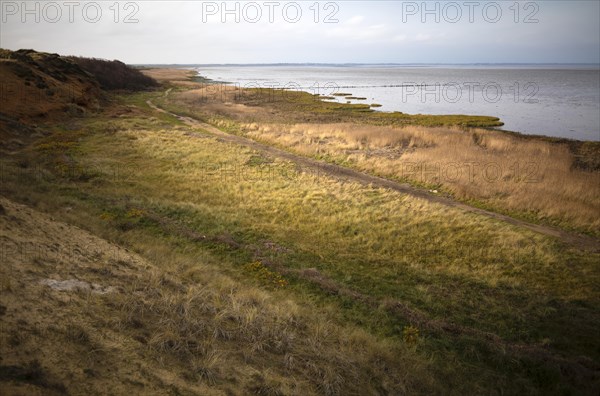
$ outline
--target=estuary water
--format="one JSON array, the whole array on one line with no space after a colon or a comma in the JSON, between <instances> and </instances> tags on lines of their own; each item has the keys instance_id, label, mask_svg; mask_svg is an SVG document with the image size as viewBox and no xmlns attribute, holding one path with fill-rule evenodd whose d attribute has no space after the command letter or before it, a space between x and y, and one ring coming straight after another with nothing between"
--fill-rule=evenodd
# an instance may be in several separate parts
<instances>
[{"instance_id":1,"label":"estuary water","mask_svg":"<svg viewBox=\"0 0 600 396\"><path fill-rule=\"evenodd\" d=\"M339 102L378 104L374 109L380 111L398 111L411 114L455 114L486 115L499 117L505 125L501 129L524 133L582 140L600 140L600 67L593 65L424 65L412 66L404 65L196 65L196 69L199 75L215 81L225 82L242 87L270 87L300 90L325 96L332 96ZM350 96L363 99L351 99L333 94L346 93Z\"/></svg>"}]
</instances>

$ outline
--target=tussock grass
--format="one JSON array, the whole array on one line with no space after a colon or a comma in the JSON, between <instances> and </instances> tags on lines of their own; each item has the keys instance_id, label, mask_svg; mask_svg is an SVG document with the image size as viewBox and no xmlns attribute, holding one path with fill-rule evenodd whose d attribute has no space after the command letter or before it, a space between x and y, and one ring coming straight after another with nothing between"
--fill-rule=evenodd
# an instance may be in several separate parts
<instances>
[{"instance_id":1,"label":"tussock grass","mask_svg":"<svg viewBox=\"0 0 600 396\"><path fill-rule=\"evenodd\" d=\"M109 131L103 118L79 120L78 129L87 131L83 136L58 130L18 164L3 158L5 173L3 192L133 250L152 264L141 269L121 259L110 270L132 270L137 276L122 277L122 293L103 308L102 322L115 329L126 353L158 365L152 378L169 378L180 390L199 383L204 389L263 394L468 393L594 393L591 376L598 358L594 345L599 316L597 255L570 250L546 237L502 223L393 192L347 182L226 142L201 130L188 128L167 118L141 117L139 107L132 115L112 119ZM327 125L310 135L314 142L304 143L306 125L267 125L259 121L238 133L281 134L299 137L298 147L324 146L321 155L335 156L338 143L346 150L373 150L374 145L358 127L349 138L347 125ZM428 134L417 129L398 138L389 131L376 136L383 151L391 144L416 150L436 149ZM67 177L53 166L60 158L76 169L94 169L89 178ZM45 170L43 178L15 168L39 166ZM240 123L223 117L224 125L239 129ZM93 334L87 325L80 325L86 334ZM124 165L129 172L113 172ZM95 302L107 297L89 297Z\"/></svg>"},{"instance_id":2,"label":"tussock grass","mask_svg":"<svg viewBox=\"0 0 600 396\"><path fill-rule=\"evenodd\" d=\"M221 85L216 89L207 86L196 90L185 90L160 99L161 105L179 113L191 115L231 133L241 134L300 153L350 166L385 177L406 181L451 195L461 200L532 221L548 223L598 236L600 204L599 200L600 170L598 163L599 146L591 142L580 143L532 137L475 128L496 125L486 117L409 115L400 113L362 113L362 105L350 105L323 103L308 94L265 90L242 90Z\"/></svg>"},{"instance_id":3,"label":"tussock grass","mask_svg":"<svg viewBox=\"0 0 600 396\"><path fill-rule=\"evenodd\" d=\"M273 124L243 124L242 129L252 138L291 148L295 151L309 156L325 156L375 174L441 189L460 199L481 201L493 207L573 226L594 234L600 227L600 172L583 170L575 166L576 159L567 144L557 144L540 140L519 139L496 131L476 130L467 131L457 128L429 128L410 126L401 128L381 127L346 123L340 124Z\"/></svg>"},{"instance_id":4,"label":"tussock grass","mask_svg":"<svg viewBox=\"0 0 600 396\"><path fill-rule=\"evenodd\" d=\"M2 381L33 382L47 393L59 383L63 393L79 393L86 389L105 390L118 394L134 391L140 386L159 394L178 393L201 394L226 392L237 396L253 393L304 395L317 394L340 395L382 391L392 394L407 388L418 394L440 391L440 387L429 374L429 361L404 345L383 340L349 323L343 324L332 321L327 309L316 309L298 303L290 292L264 290L225 273L229 264L206 252L202 255L191 253L189 245L182 253L167 242L143 234L127 235L151 262L90 235L80 229L59 223L28 208L18 207L2 197L2 203L9 203L10 221L0 220L1 231L13 230L3 241L13 243L23 239L50 244L67 255L57 253L52 268L33 263L36 252L31 249L9 257L1 270L2 277L20 283L19 290L3 291L2 307L12 312L0 330L3 341L3 354L13 366L1 367L16 374L0 376ZM105 295L51 290L37 280L50 271L57 276L95 277L113 286L114 291ZM42 363L36 363L38 376L22 377L29 354L37 355ZM92 255L86 243L91 243L95 250ZM47 367L51 381L44 379Z\"/></svg>"},{"instance_id":5,"label":"tussock grass","mask_svg":"<svg viewBox=\"0 0 600 396\"><path fill-rule=\"evenodd\" d=\"M381 369L394 369L392 391L400 386L422 391L432 388L433 384L426 379L427 364L408 349L383 343L372 336L357 329L341 327L295 303L233 280L205 266L200 279L189 285L180 284L176 278L153 275L146 284L137 286L120 297L119 325L125 333L146 343L152 354L165 366L174 362L184 370L187 378L214 386L226 384L233 377L242 387L286 394L353 394L366 389L370 377L380 370L369 363L373 360L379 360ZM419 382L412 380L405 374L409 371L413 373L424 372Z\"/></svg>"}]
</instances>

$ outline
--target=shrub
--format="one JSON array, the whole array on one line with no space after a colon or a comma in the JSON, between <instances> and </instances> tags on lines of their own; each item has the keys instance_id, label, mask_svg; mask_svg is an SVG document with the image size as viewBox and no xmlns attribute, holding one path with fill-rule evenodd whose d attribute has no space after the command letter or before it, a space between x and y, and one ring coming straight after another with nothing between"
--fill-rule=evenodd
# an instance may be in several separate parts
<instances>
[{"instance_id":1,"label":"shrub","mask_svg":"<svg viewBox=\"0 0 600 396\"><path fill-rule=\"evenodd\" d=\"M74 57L68 57L73 61L90 73L97 79L103 89L108 90L124 90L137 91L155 87L159 85L154 79L143 74L139 71L117 60L112 61L94 58Z\"/></svg>"}]
</instances>

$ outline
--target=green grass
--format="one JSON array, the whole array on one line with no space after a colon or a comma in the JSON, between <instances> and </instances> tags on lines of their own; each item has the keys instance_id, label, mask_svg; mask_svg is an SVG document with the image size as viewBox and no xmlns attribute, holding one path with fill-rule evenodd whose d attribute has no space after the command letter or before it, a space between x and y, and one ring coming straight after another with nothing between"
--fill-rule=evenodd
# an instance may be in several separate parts
<instances>
[{"instance_id":1,"label":"green grass","mask_svg":"<svg viewBox=\"0 0 600 396\"><path fill-rule=\"evenodd\" d=\"M118 98L122 104L138 106L133 114L115 118L96 117L78 120L75 125L56 129L55 133L32 148L25 161L39 161L48 174L42 179L9 170L2 191L9 196L59 213L65 204L73 208L68 220L146 255L155 243L190 257L208 257L211 264L235 279L275 293L284 293L299 303L327 313L332 322L357 327L400 346L407 342L407 333L421 360L432 362L431 379L450 393L593 393L593 387L578 361L580 355L598 362L600 353L595 345L595 331L600 324L598 305L599 256L571 250L546 237L499 222L385 190L370 188L299 170L294 164L273 159L240 146L225 143L199 129L190 137L189 129L171 117L149 111L144 102L158 93L145 93ZM87 177L66 177L55 164L65 163ZM2 159L5 169L14 170L15 163ZM323 112L337 112L337 107L325 106ZM489 340L486 333L500 337ZM316 106L311 101L300 106Z\"/></svg>"},{"instance_id":2,"label":"green grass","mask_svg":"<svg viewBox=\"0 0 600 396\"><path fill-rule=\"evenodd\" d=\"M261 106L275 110L270 115L270 122L306 122L309 114L311 122L335 122L358 121L369 124L378 125L405 125L438 126L487 127L500 126L504 124L496 117L468 115L412 115L399 112L373 112L369 104L353 104L323 101L321 97L305 92L256 88L237 92L235 102L251 106ZM203 113L201 109L183 106L163 99L156 101L166 108L184 110L198 117L203 118Z\"/></svg>"},{"instance_id":3,"label":"green grass","mask_svg":"<svg viewBox=\"0 0 600 396\"><path fill-rule=\"evenodd\" d=\"M253 94L238 93L236 101L256 107L270 110L269 119L265 120L263 115L253 115L241 120L239 116L229 116L217 111L206 111L200 106L189 105L179 98L160 98L156 101L163 107L177 113L190 116L212 124L229 133L246 136L280 148L355 169L382 177L408 183L416 187L437 190L464 202L475 206L505 214L534 223L552 226L597 237L599 230L588 223L595 219L581 220L584 215L571 219L569 210L556 208L565 207L564 202L557 202L555 207L532 210L533 205L526 202L517 207L506 199L502 199L502 193L498 193L486 198L474 195L455 197L456 186L437 183L432 184L413 177L398 177L391 166L379 171L374 164L366 165L350 158L345 149L336 149L334 142L330 147L327 143L321 147L314 145L313 153L306 153L308 144L290 146L267 134L264 138L257 134L248 133L247 125L254 123L272 125L275 131L278 124L344 122L349 121L360 125L397 126L456 126L467 128L476 126L488 127L494 123L493 117L487 117L454 115L442 116L410 115L399 113L385 113L371 114L371 105L350 105L338 103L327 103L323 105L311 95L300 92L295 92L264 90L255 90ZM565 142L564 140L539 137L524 137L520 135L514 139L539 142L541 146L549 142L557 145L568 144L575 158L573 169L591 172L598 172L597 154L599 145L594 142ZM523 157L522 162L531 161L530 157ZM453 160L450 156L441 162ZM482 160L479 156L474 162ZM532 200L537 201L534 193Z\"/></svg>"},{"instance_id":4,"label":"green grass","mask_svg":"<svg viewBox=\"0 0 600 396\"><path fill-rule=\"evenodd\" d=\"M333 119L337 119L341 112L347 120L357 119L356 113L360 113L361 121L378 125L400 125L445 126L456 125L468 127L490 127L503 125L497 117L458 115L411 115L399 112L377 112L365 116L363 111L370 108L370 105L358 104L349 104L325 102L316 99L313 95L303 92L294 92L288 91L274 94L258 90L255 96L258 100L253 101L253 105L268 105L284 111L297 111L301 113L316 113L324 117L329 116Z\"/></svg>"}]
</instances>

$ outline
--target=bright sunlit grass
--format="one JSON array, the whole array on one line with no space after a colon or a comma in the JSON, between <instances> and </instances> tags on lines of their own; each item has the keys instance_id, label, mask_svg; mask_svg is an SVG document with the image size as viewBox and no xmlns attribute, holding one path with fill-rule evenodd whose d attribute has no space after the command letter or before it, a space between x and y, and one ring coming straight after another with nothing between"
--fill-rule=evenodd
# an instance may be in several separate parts
<instances>
[{"instance_id":1,"label":"bright sunlit grass","mask_svg":"<svg viewBox=\"0 0 600 396\"><path fill-rule=\"evenodd\" d=\"M495 220L394 192L349 182L227 142L200 129L186 127L169 116L150 113L142 97L127 99L139 105L133 114L118 118L89 117L40 141L19 164L6 162L7 169L34 165L27 162L41 159L45 177L27 179L27 173L6 172L6 192L16 199L28 202L141 254L156 267L156 273L117 300L118 312L111 311L125 336L137 336L134 329L142 322L149 355L183 371L185 379L216 387L234 377L247 389L301 390L305 392L347 394L369 383L393 393L402 390L412 393L440 392L446 388L490 391L490 385L517 393L529 388L554 390L561 382L555 356L568 356L562 364L579 371L575 356L594 354L590 337L597 324L598 281L597 254L579 252L538 234ZM318 128L310 124L272 125L244 125L246 133L300 140L294 147L291 140L276 143L307 150L319 145L332 157L342 150L388 150L395 145L425 152L436 148L429 131L411 127L404 130L374 128L368 139L363 129L347 124L328 124ZM475 146L505 154L513 147L485 136ZM261 366L271 370L256 383L250 368ZM462 131L441 131L449 142L462 141ZM358 165L368 167L368 156Z\"/></svg>"}]
</instances>

